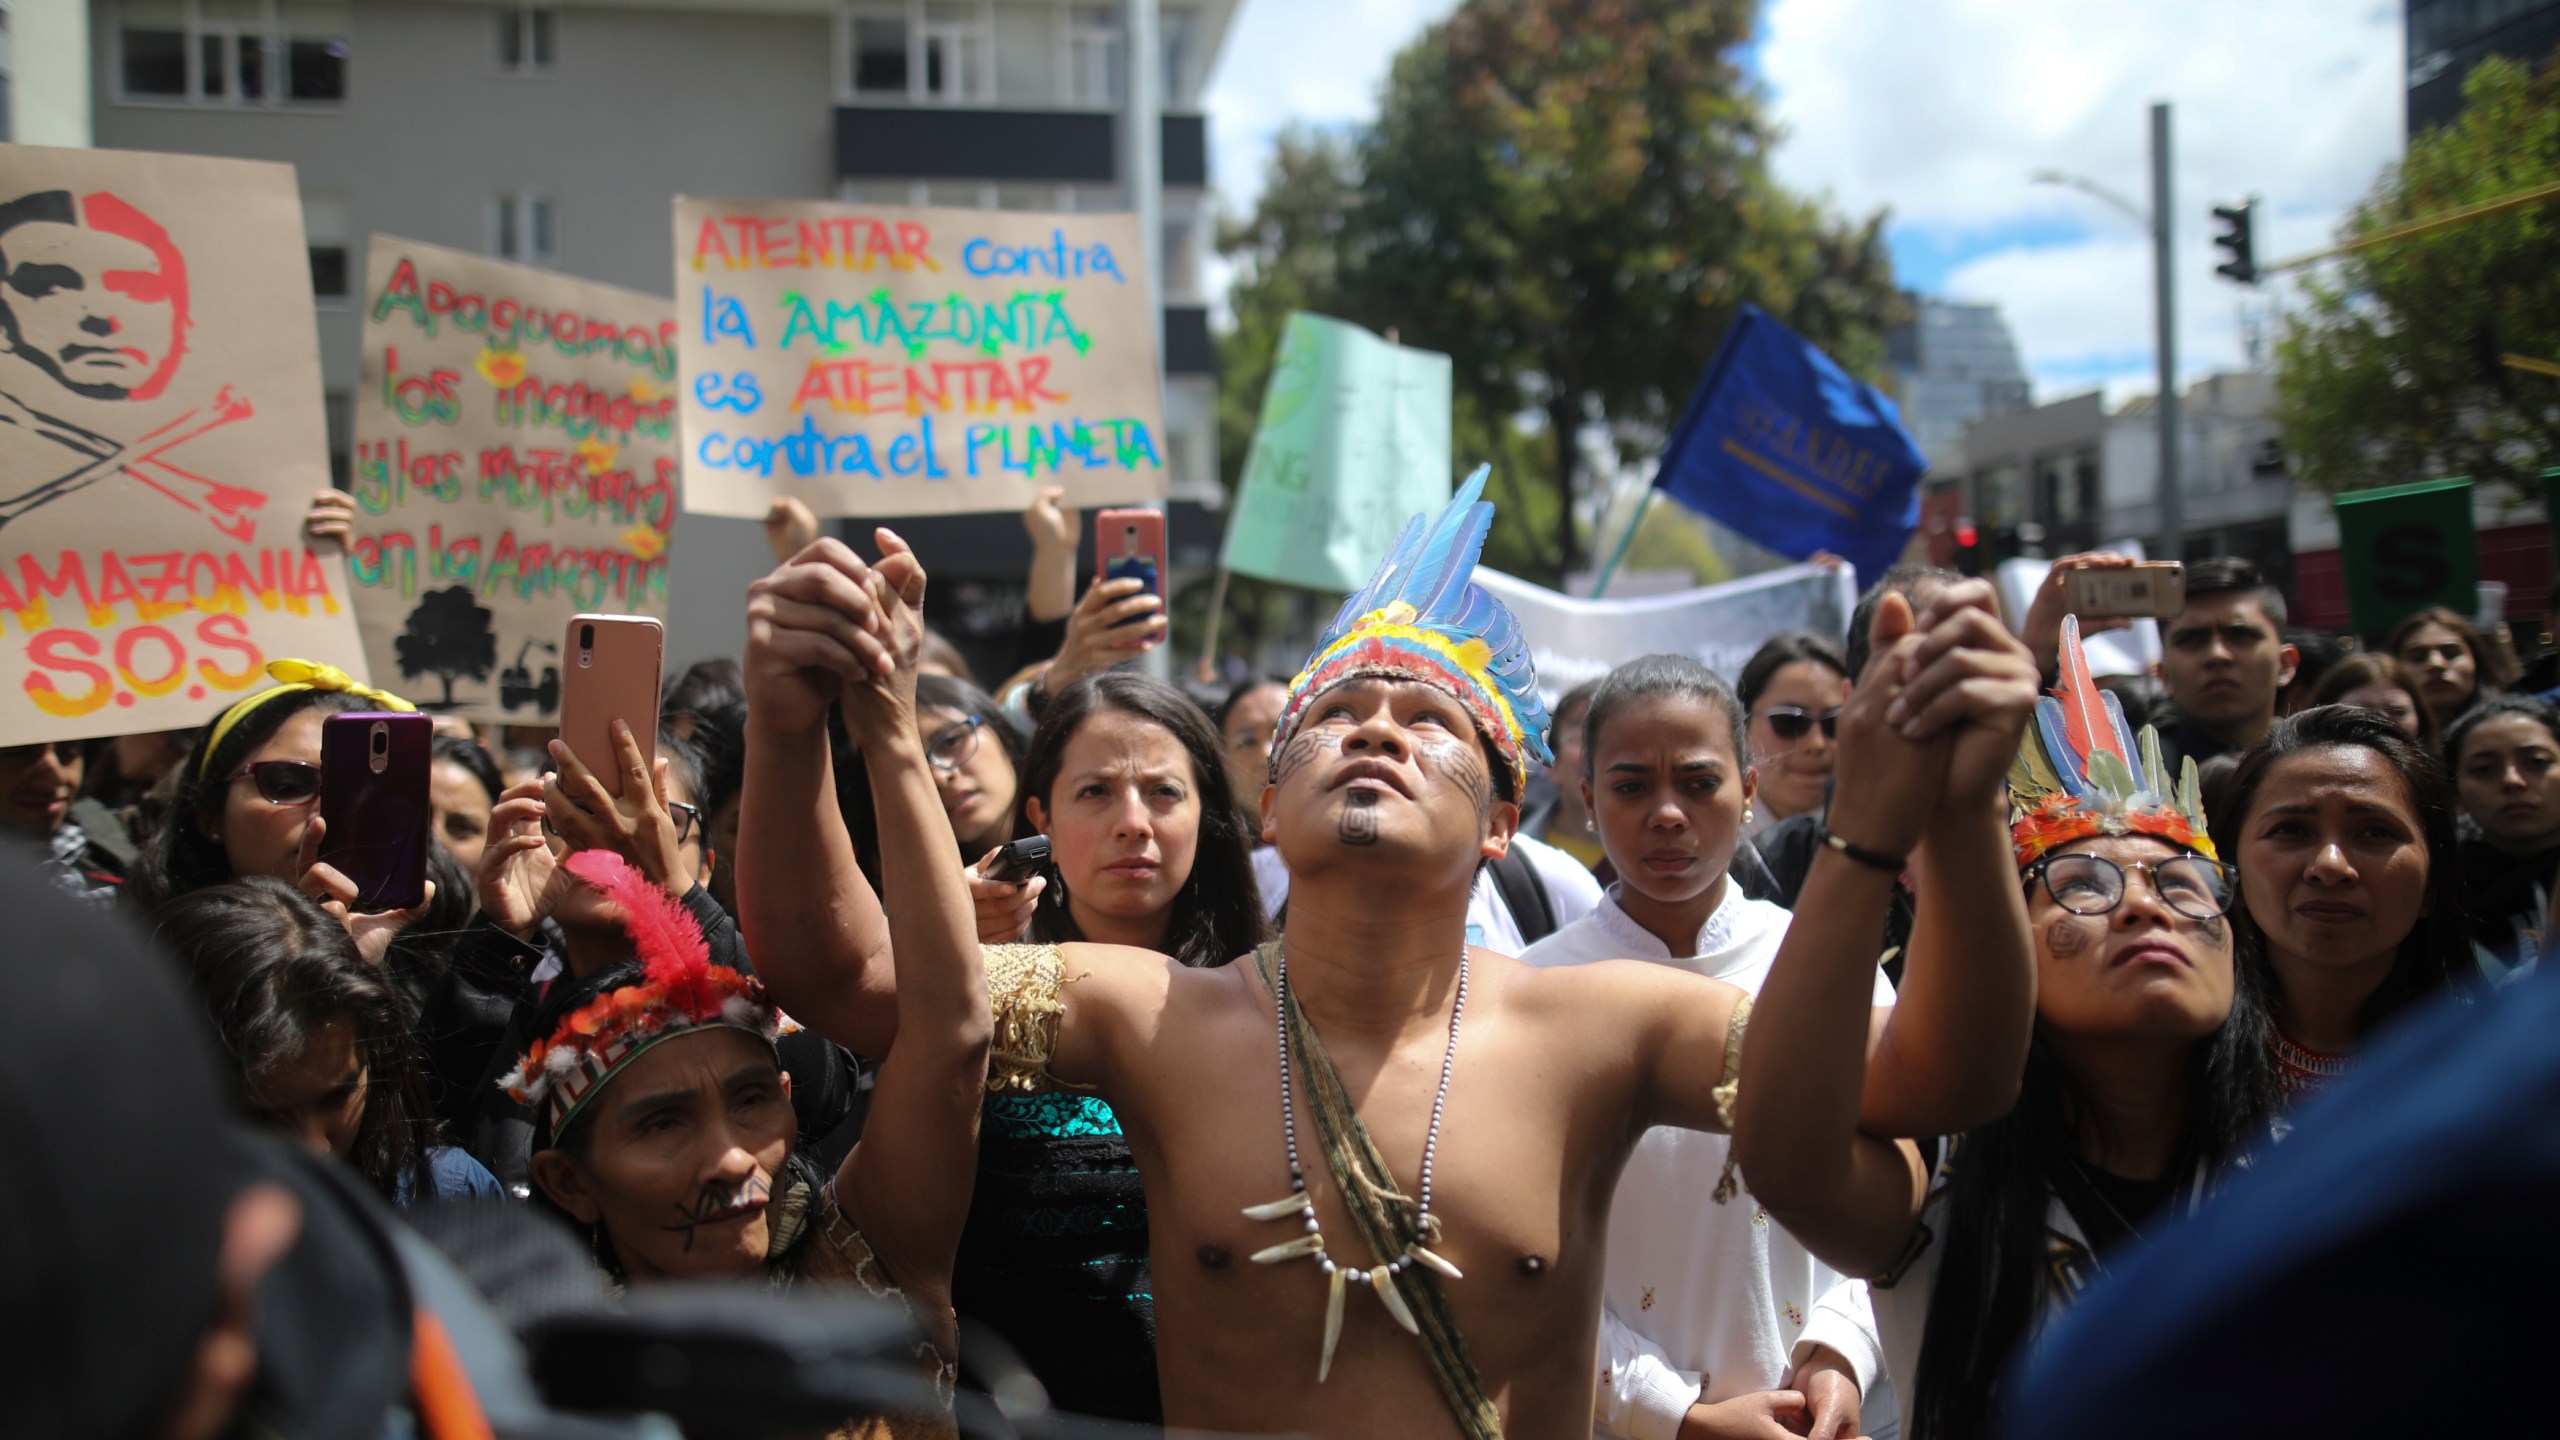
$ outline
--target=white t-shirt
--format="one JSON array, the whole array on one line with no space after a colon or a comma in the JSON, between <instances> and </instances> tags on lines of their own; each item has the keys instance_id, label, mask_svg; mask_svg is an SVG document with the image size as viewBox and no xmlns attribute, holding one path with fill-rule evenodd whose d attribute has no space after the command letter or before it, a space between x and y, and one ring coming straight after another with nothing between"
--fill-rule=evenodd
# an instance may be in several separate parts
<instances>
[{"instance_id":1,"label":"white t-shirt","mask_svg":"<svg viewBox=\"0 0 2560 1440\"><path fill-rule=\"evenodd\" d=\"M1589 870L1567 853L1524 835L1513 836L1511 850L1527 859L1544 885L1560 931L1589 914L1602 898L1601 887ZM1524 947L1523 937L1489 869L1476 876L1466 916L1472 943L1505 955L1520 955ZM1251 859L1267 917L1277 915L1289 892L1290 877L1276 847L1266 846L1252 852Z\"/></svg>"},{"instance_id":2,"label":"white t-shirt","mask_svg":"<svg viewBox=\"0 0 2560 1440\"><path fill-rule=\"evenodd\" d=\"M1822 1265L1760 1207L1746 1187L1723 1204L1712 1199L1731 1151L1728 1136L1657 1126L1640 1137L1618 1182L1610 1222L1595 1429L1631 1440L1672 1440L1691 1405L1780 1387L1797 1360L1819 1343L1847 1359L1861 1387L1864 1433L1884 1438L1899 1433L1867 1287ZM1588 916L1531 947L1520 958L1534 966L1566 966L1611 959L1644 959L1724 981L1757 994L1784 937L1791 915L1729 883L1725 899L1701 929L1692 954L1678 957L1620 908L1614 888ZM1879 972L1873 1003L1890 1007L1893 989Z\"/></svg>"}]
</instances>

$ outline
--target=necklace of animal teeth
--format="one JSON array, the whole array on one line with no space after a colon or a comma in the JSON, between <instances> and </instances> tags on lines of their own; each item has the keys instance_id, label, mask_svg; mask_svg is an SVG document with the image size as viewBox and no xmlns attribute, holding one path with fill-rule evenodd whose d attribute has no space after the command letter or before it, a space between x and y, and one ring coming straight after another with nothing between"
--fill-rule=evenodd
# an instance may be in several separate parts
<instances>
[{"instance_id":1,"label":"necklace of animal teeth","mask_svg":"<svg viewBox=\"0 0 2560 1440\"><path fill-rule=\"evenodd\" d=\"M1304 1235L1261 1250L1249 1257L1254 1263L1268 1265L1311 1256L1327 1278L1329 1292L1318 1383L1327 1381L1342 1327L1347 1286L1364 1285L1375 1293L1391 1317L1410 1334L1420 1335L1419 1323L1397 1286L1397 1276L1418 1264L1456 1281L1464 1278L1460 1269L1422 1244L1440 1240L1440 1225L1431 1208L1434 1164L1468 987L1468 956L1462 945L1448 1036L1420 1164L1417 1200L1391 1199L1416 1206L1418 1238L1392 1260L1367 1269L1339 1264L1328 1252L1301 1163L1294 1119L1286 943L1279 948L1275 989L1283 1134L1292 1182L1292 1194L1280 1200L1247 1208L1242 1212L1250 1220L1269 1221L1303 1217Z\"/></svg>"}]
</instances>

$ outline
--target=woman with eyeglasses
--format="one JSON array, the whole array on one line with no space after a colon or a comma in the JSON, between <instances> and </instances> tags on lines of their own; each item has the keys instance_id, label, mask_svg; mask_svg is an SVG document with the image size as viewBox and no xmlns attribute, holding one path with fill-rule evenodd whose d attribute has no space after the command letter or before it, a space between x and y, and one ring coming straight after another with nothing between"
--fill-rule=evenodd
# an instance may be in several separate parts
<instances>
[{"instance_id":1,"label":"woman with eyeglasses","mask_svg":"<svg viewBox=\"0 0 2560 1440\"><path fill-rule=\"evenodd\" d=\"M1019 777L1028 739L1014 715L970 681L931 673L918 674L914 716L939 793L959 845L958 860L965 867L980 859L988 850L1034 832L1019 827ZM839 783L839 797L861 867L877 882L879 862L867 774L857 750Z\"/></svg>"},{"instance_id":2,"label":"woman with eyeglasses","mask_svg":"<svg viewBox=\"0 0 2560 1440\"><path fill-rule=\"evenodd\" d=\"M1909 1440L1950 1440L1999 1432L2004 1377L2016 1352L2099 1277L2125 1242L2195 1208L2266 1133L2272 1102L2260 975L2237 961L2228 920L2234 884L2204 825L2191 762L2169 777L2148 728L2137 742L2113 701L2089 682L2075 626L2065 623L2060 699L2046 699L2013 771L2011 839L2036 958L2033 1031L2016 1104L2004 1117L1952 1139L1917 1141L1863 1134L1857 1096L1866 1068L1873 938L1801 908L1752 1015L1735 1135L1745 1176L1773 1218L1844 1274L1865 1275Z\"/></svg>"},{"instance_id":3,"label":"woman with eyeglasses","mask_svg":"<svg viewBox=\"0 0 2560 1440\"><path fill-rule=\"evenodd\" d=\"M297 886L344 921L368 960L380 960L393 937L429 908L351 916L344 908L356 886L330 866L316 863L323 721L332 714L413 708L397 696L358 683L331 666L285 659L268 664L268 674L282 683L240 699L203 727L181 767L175 801L163 824L147 839L128 886L132 899L145 910L209 885L262 875Z\"/></svg>"},{"instance_id":4,"label":"woman with eyeglasses","mask_svg":"<svg viewBox=\"0 0 2560 1440\"><path fill-rule=\"evenodd\" d=\"M1223 700L1214 718L1222 746L1221 752L1230 794L1249 818L1258 801L1267 771L1271 738L1285 704L1287 681L1282 677L1258 676L1239 682ZM1248 826L1252 844L1258 847L1258 822Z\"/></svg>"},{"instance_id":5,"label":"woman with eyeglasses","mask_svg":"<svg viewBox=\"0 0 2560 1440\"><path fill-rule=\"evenodd\" d=\"M2353 1051L2393 1015L2476 970L2457 856L2455 785L2434 755L2377 712L2336 704L2282 719L2242 759L2214 832L2228 838L2239 885L2232 916L2241 960L2269 996L2272 1021L2265 1040L2287 1101L2313 1093L2350 1067Z\"/></svg>"},{"instance_id":6,"label":"woman with eyeglasses","mask_svg":"<svg viewBox=\"0 0 2560 1440\"><path fill-rule=\"evenodd\" d=\"M1809 633L1796 632L1776 636L1764 643L1744 667L1735 690L1747 714L1751 758L1760 778L1754 805L1746 807L1742 833L1747 837L1782 819L1822 807L1835 760L1838 716L1851 688L1845 661L1834 643Z\"/></svg>"}]
</instances>

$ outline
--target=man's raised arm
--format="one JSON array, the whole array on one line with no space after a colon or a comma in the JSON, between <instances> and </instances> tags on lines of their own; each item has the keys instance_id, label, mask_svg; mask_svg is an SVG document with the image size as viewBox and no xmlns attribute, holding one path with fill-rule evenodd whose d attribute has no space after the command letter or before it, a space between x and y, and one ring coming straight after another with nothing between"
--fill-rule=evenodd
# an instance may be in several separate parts
<instances>
[{"instance_id":1,"label":"man's raised arm","mask_svg":"<svg viewBox=\"0 0 2560 1440\"><path fill-rule=\"evenodd\" d=\"M806 1025L866 1056L884 1055L896 1030L896 984L887 919L857 861L837 803L825 718L849 675L885 673L889 654L876 628L881 617L871 592L871 568L838 540L818 539L749 590L748 644L743 665L749 712L738 844L738 916L757 970L784 1009Z\"/></svg>"}]
</instances>

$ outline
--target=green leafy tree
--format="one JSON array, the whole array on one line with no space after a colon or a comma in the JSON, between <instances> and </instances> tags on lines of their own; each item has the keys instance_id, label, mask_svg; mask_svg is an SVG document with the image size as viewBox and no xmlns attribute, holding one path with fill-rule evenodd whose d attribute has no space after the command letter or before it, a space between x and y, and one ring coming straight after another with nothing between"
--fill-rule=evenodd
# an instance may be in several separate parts
<instances>
[{"instance_id":1,"label":"green leafy tree","mask_svg":"<svg viewBox=\"0 0 2560 1440\"><path fill-rule=\"evenodd\" d=\"M1462 405L1495 429L1532 415L1542 424L1543 474L1553 504L1532 508L1552 539L1518 533L1538 573L1560 577L1585 559L1574 508L1585 440L1598 434L1626 459L1656 451L1742 304L1755 301L1859 373L1880 371L1884 332L1902 313L1881 235L1882 215L1849 225L1775 183L1766 161L1775 133L1733 53L1753 32L1756 0L1469 0L1396 58L1376 122L1359 145L1360 186L1339 262L1348 319L1399 326L1405 341L1451 354Z\"/></svg>"},{"instance_id":2,"label":"green leafy tree","mask_svg":"<svg viewBox=\"0 0 2560 1440\"><path fill-rule=\"evenodd\" d=\"M2502 353L2560 361L2560 201L2501 212L2355 253L2304 282L2305 303L2287 318L2277 348L2276 415L2300 478L2330 492L2457 475L2535 486L2544 468L2560 462L2560 379L2507 368ZM2461 117L2413 140L2403 161L2387 171L2340 231L2340 241L2560 180L2560 68L2536 77L2514 62L2492 58L2470 72Z\"/></svg>"}]
</instances>

